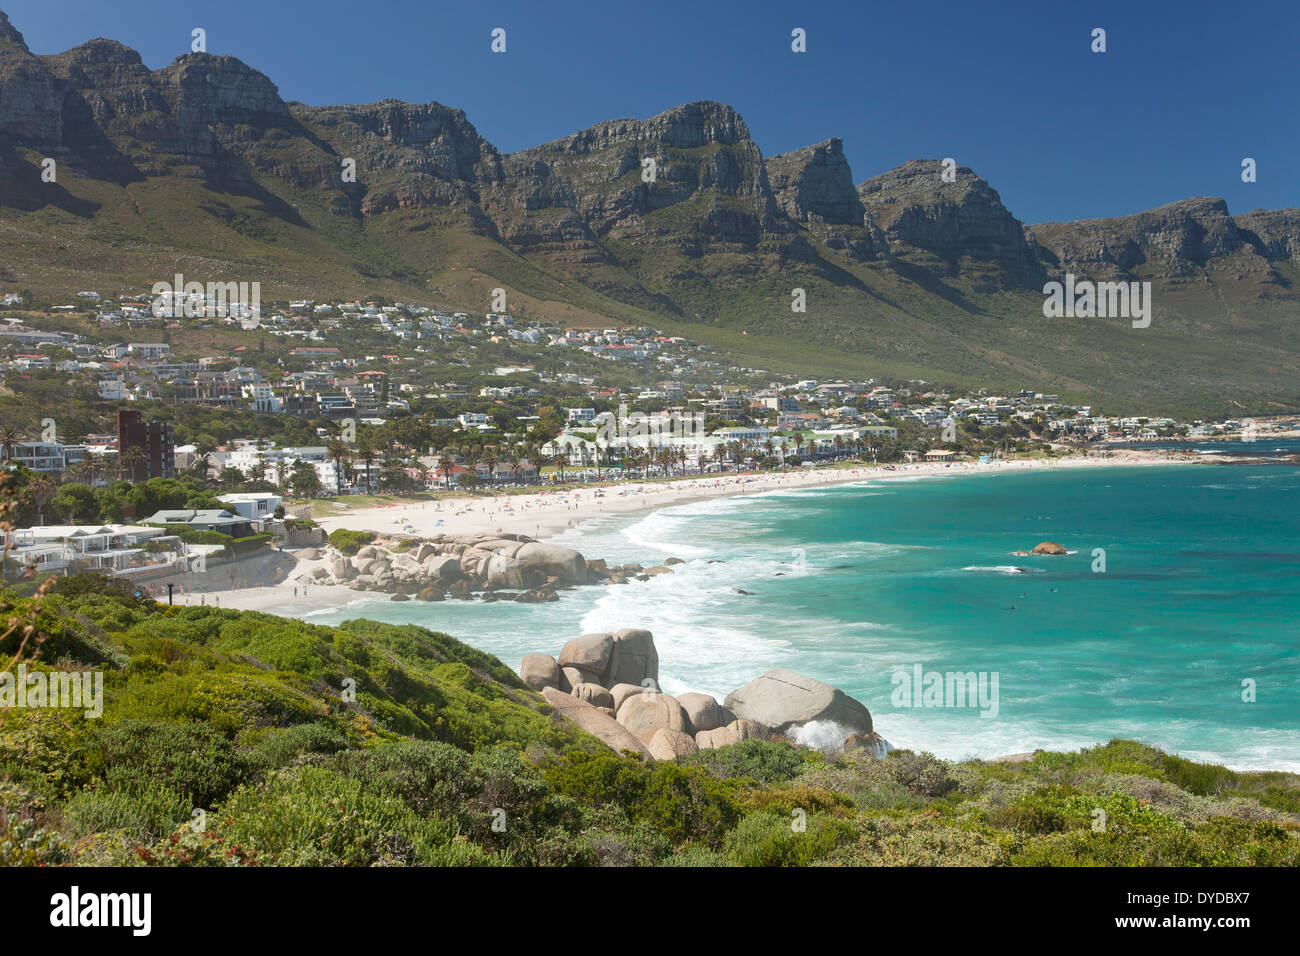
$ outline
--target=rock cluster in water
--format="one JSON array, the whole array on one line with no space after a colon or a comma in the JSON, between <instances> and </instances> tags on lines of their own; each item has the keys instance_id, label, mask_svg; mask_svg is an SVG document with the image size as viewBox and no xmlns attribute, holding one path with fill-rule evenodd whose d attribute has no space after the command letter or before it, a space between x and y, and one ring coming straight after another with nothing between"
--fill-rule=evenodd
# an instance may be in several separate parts
<instances>
[{"instance_id":1,"label":"rock cluster in water","mask_svg":"<svg viewBox=\"0 0 1300 956\"><path fill-rule=\"evenodd\" d=\"M380 536L349 557L332 548L309 550L299 555L313 561L325 557L328 561L312 570L310 579L317 584L347 586L355 590L391 593L394 601L414 599L437 601L450 598L469 599L479 595L485 601L511 600L534 603L558 600L557 591L584 584L622 584L673 572L671 565L681 561L670 557L663 565L646 567L639 564L610 565L603 559L588 561L575 549L543 543L525 535L509 534L436 535L426 538Z\"/></svg>"},{"instance_id":2,"label":"rock cluster in water","mask_svg":"<svg viewBox=\"0 0 1300 956\"><path fill-rule=\"evenodd\" d=\"M831 686L784 669L772 669L728 695L723 703L704 693L669 695L658 690L659 660L651 632L641 629L625 629L614 632L585 634L566 643L557 658L545 653L526 654L520 666L520 677L563 715L617 751L628 750L664 761L705 749L716 749L750 738L792 738L804 727L835 733L842 749L868 748L883 754L884 742L873 732L872 717L864 705Z\"/></svg>"}]
</instances>

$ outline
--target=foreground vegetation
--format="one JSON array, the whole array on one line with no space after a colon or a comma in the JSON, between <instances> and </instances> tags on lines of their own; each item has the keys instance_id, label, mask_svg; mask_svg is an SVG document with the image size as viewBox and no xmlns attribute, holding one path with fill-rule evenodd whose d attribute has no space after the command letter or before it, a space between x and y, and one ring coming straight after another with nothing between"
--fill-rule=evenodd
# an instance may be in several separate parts
<instances>
[{"instance_id":1,"label":"foreground vegetation","mask_svg":"<svg viewBox=\"0 0 1300 956\"><path fill-rule=\"evenodd\" d=\"M30 670L102 670L106 695L101 718L62 708L0 710L0 864L7 865L1173 865L1295 865L1300 862L1300 778L1287 774L1243 774L1174 757L1127 740L1071 754L1041 752L1025 764L953 763L902 750L880 760L858 753L833 756L761 739L654 765L616 754L559 717L501 661L428 629L356 620L332 627L208 607L171 608L140 600L108 579L78 576L36 596L4 595L4 618L35 624L21 651L19 627L0 643L0 665L20 653Z\"/></svg>"}]
</instances>

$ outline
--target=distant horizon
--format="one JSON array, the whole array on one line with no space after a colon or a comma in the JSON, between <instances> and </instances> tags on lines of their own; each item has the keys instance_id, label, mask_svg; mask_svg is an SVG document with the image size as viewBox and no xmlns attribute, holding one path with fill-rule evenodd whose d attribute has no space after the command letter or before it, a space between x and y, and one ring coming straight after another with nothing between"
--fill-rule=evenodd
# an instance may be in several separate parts
<instances>
[{"instance_id":1,"label":"distant horizon","mask_svg":"<svg viewBox=\"0 0 1300 956\"><path fill-rule=\"evenodd\" d=\"M482 137L508 155L617 118L644 119L687 102L716 101L737 110L765 158L840 138L856 184L913 159L953 158L991 184L1013 216L1028 224L1125 217L1189 198L1222 198L1232 213L1300 207L1300 178L1294 174L1300 131L1279 118L1300 113L1300 91L1288 76L1300 7L1267 0L1246 18L1205 1L1149 4L1137 12L1114 0L1100 0L1083 13L1048 11L1026 0L992 11L897 6L869 12L841 2L788 7L768 0L744 6L626 8L584 0L544 11L516 0L475 8L431 9L415 0L395 0L361 15L342 0L271 7L253 0L231 0L218 9L192 0L140 0L124 10L89 0L65 0L56 12L38 0L0 0L0 6L36 55L54 55L101 36L135 49L150 69L161 69L188 51L192 27L206 29L208 53L234 56L271 79L285 101L322 105L362 104L392 99L461 109ZM491 30L507 29L507 52L491 53ZM1248 157L1257 161L1257 182L1241 182L1241 162ZM1090 50L1093 28L1106 29L1106 53ZM794 28L805 29L807 53L791 51Z\"/></svg>"}]
</instances>

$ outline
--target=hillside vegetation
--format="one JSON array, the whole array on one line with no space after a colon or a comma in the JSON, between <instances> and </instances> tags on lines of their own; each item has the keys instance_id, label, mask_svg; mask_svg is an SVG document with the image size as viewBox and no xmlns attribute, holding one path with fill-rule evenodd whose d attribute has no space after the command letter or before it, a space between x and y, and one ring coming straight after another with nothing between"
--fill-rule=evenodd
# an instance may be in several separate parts
<instances>
[{"instance_id":1,"label":"hillside vegetation","mask_svg":"<svg viewBox=\"0 0 1300 956\"><path fill-rule=\"evenodd\" d=\"M1245 774L1183 760L1131 741L1116 741L1074 754L1040 752L1025 764L952 763L901 750L882 760L854 753L834 756L761 739L653 765L613 752L556 715L499 660L428 629L355 620L331 628L249 612L158 606L99 579L72 577L42 596L4 595L5 617L36 624L23 652L31 670L91 669L104 672L103 717L55 708L0 710L0 864L13 865L1292 865L1300 864L1300 778L1285 773ZM18 649L20 628L0 643L6 662Z\"/></svg>"}]
</instances>

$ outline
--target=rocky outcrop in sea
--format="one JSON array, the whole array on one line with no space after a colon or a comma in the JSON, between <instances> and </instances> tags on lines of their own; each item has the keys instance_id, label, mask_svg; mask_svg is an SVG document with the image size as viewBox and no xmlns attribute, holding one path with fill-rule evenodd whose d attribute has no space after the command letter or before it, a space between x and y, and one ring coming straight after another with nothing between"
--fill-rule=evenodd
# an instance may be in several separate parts
<instances>
[{"instance_id":1,"label":"rocky outcrop in sea","mask_svg":"<svg viewBox=\"0 0 1300 956\"><path fill-rule=\"evenodd\" d=\"M584 634L566 643L557 657L542 653L527 654L520 663L520 676L561 714L617 751L628 750L657 760L669 760L704 749L716 749L751 738L778 739L811 744L827 750L869 749L883 756L889 745L874 731L870 710L835 687L781 668L769 670L727 696L723 702L707 694L693 692L672 696L659 690L659 659L651 631L625 628L616 632Z\"/></svg>"},{"instance_id":2,"label":"rocky outcrop in sea","mask_svg":"<svg viewBox=\"0 0 1300 956\"><path fill-rule=\"evenodd\" d=\"M308 560L326 559L311 572L311 582L322 585L343 585L359 591L374 591L391 594L394 600L433 600L481 598L488 601L509 600L536 603L558 600L558 592L572 587L593 584L617 585L673 572L671 565L680 561L672 558L659 565L624 564L611 565L603 559L587 560L578 550L542 542L520 533L465 535L437 535L425 538L378 536L349 557L333 547L299 553Z\"/></svg>"}]
</instances>

